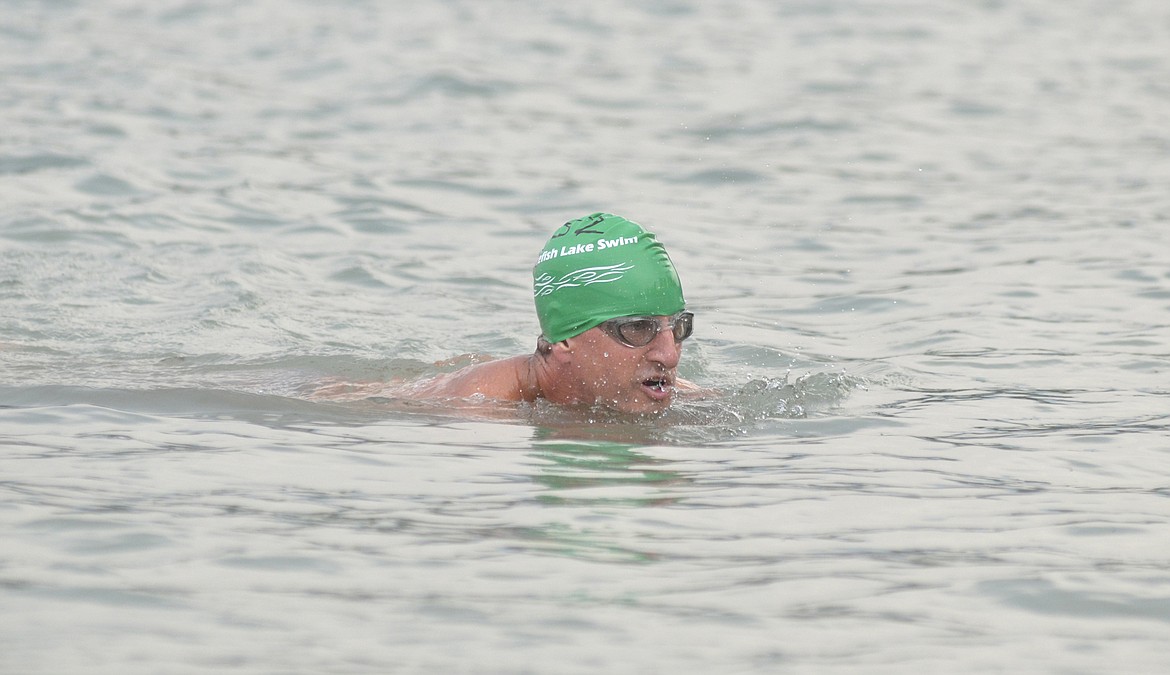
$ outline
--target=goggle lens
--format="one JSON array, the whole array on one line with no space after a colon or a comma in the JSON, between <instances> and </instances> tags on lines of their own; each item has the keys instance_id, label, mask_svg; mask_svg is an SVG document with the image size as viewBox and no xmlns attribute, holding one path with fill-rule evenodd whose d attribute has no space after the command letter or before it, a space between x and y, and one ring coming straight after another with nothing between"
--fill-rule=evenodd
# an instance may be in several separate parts
<instances>
[{"instance_id":1,"label":"goggle lens","mask_svg":"<svg viewBox=\"0 0 1170 675\"><path fill-rule=\"evenodd\" d=\"M651 317L628 317L605 322L602 326L609 334L628 346L633 347L642 347L651 343L662 329L661 325L658 319ZM692 334L694 314L690 312L682 312L669 319L670 329L676 342L681 342Z\"/></svg>"}]
</instances>

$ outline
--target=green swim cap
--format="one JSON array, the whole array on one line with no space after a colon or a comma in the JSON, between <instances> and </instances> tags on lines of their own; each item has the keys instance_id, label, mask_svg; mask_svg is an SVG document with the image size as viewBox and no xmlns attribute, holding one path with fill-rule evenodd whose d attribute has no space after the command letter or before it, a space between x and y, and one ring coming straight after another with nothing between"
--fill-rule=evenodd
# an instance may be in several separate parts
<instances>
[{"instance_id":1,"label":"green swim cap","mask_svg":"<svg viewBox=\"0 0 1170 675\"><path fill-rule=\"evenodd\" d=\"M665 249L653 234L625 218L605 213L596 213L567 223L555 231L542 251L533 270L535 304L543 335L550 342L555 343L577 335L612 318L635 315L671 315L683 310L685 305L679 278Z\"/></svg>"}]
</instances>

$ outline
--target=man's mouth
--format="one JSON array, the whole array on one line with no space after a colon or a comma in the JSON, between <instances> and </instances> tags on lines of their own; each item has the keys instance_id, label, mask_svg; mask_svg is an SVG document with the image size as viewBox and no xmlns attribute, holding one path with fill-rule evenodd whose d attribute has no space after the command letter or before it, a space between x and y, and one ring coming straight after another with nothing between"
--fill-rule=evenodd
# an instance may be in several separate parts
<instances>
[{"instance_id":1,"label":"man's mouth","mask_svg":"<svg viewBox=\"0 0 1170 675\"><path fill-rule=\"evenodd\" d=\"M655 376L642 380L642 387L654 398L659 399L663 399L669 397L673 392L673 379L667 376Z\"/></svg>"}]
</instances>

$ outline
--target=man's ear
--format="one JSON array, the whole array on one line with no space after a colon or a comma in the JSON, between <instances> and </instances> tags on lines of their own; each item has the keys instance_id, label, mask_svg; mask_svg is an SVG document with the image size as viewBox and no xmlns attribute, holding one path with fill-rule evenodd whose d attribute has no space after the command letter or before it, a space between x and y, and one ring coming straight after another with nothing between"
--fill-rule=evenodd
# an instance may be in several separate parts
<instances>
[{"instance_id":1,"label":"man's ear","mask_svg":"<svg viewBox=\"0 0 1170 675\"><path fill-rule=\"evenodd\" d=\"M573 350L569 343L570 338L559 342L550 344L549 351L547 356L555 362L563 364L566 364L572 360Z\"/></svg>"},{"instance_id":2,"label":"man's ear","mask_svg":"<svg viewBox=\"0 0 1170 675\"><path fill-rule=\"evenodd\" d=\"M558 361L567 361L571 354L571 349L568 344L567 340L555 343L550 343L543 336L539 336L537 343L537 352L543 356Z\"/></svg>"}]
</instances>

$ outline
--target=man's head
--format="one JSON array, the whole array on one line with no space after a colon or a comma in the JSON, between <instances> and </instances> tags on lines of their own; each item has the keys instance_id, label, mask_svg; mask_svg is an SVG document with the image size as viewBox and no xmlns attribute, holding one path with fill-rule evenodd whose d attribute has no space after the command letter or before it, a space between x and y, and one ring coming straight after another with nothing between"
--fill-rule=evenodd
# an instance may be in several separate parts
<instances>
[{"instance_id":1,"label":"man's head","mask_svg":"<svg viewBox=\"0 0 1170 675\"><path fill-rule=\"evenodd\" d=\"M633 222L614 215L599 213L566 223L556 230L542 251L533 270L535 303L543 334L542 351L556 375L547 397L557 402L599 404L627 412L658 412L671 403L683 338L690 335L693 317L684 311L685 304L678 276L665 250L654 235Z\"/></svg>"}]
</instances>

